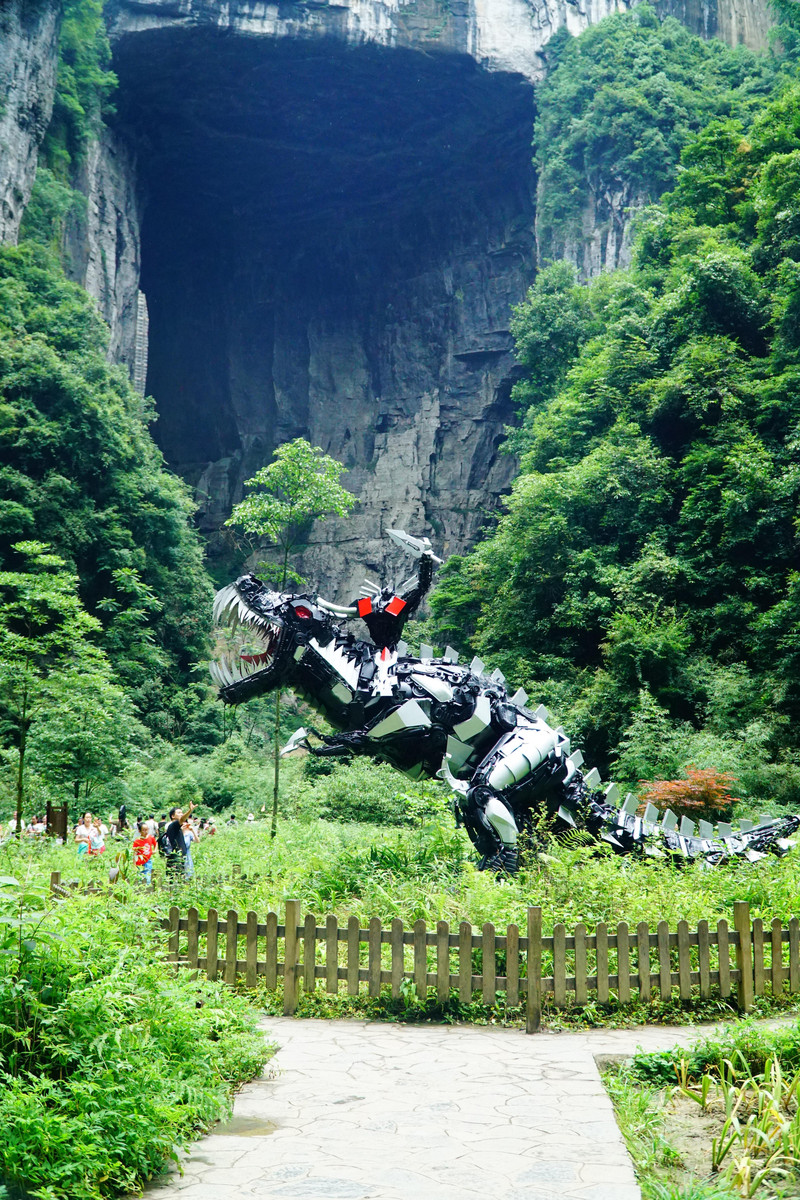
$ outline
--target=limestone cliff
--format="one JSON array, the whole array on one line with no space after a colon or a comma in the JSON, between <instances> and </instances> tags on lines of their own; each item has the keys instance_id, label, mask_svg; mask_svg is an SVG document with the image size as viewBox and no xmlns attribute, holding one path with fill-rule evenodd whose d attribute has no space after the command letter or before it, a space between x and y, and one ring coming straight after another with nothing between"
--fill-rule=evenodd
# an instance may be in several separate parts
<instances>
[{"instance_id":1,"label":"limestone cliff","mask_svg":"<svg viewBox=\"0 0 800 1200\"><path fill-rule=\"evenodd\" d=\"M6 0L0 7L0 242L16 242L20 222L34 181L39 147L44 137L52 112L56 73L59 14L57 5L37 0Z\"/></svg>"},{"instance_id":2,"label":"limestone cliff","mask_svg":"<svg viewBox=\"0 0 800 1200\"><path fill-rule=\"evenodd\" d=\"M110 130L104 130L100 137L90 142L85 160L79 167L75 183L87 200L85 212L73 216L67 232L67 261L70 274L95 297L110 330L109 355L113 361L125 365L132 377L135 359L141 265L140 252L140 213L136 187L135 165L128 147Z\"/></svg>"}]
</instances>

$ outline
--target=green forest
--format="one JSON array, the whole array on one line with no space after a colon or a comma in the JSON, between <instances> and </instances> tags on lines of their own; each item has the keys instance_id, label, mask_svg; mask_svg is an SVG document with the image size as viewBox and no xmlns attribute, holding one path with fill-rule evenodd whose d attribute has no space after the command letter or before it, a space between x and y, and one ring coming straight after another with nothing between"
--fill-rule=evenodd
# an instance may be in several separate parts
<instances>
[{"instance_id":1,"label":"green forest","mask_svg":"<svg viewBox=\"0 0 800 1200\"><path fill-rule=\"evenodd\" d=\"M90 296L74 281L65 232L87 203L76 185L91 140L114 111L115 81L100 0L64 0L56 101L18 245L0 247L0 1119L14 1134L0 1146L0 1200L102 1200L137 1188L229 1108L233 1089L259 1071L270 1052L254 1021L280 1002L262 991L256 1005L218 983L193 981L166 964L160 923L174 899L160 864L153 893L140 887L123 841L101 860L76 862L75 848L7 836L9 818L69 803L71 823L84 811L151 815L192 804L218 820L220 836L204 841L177 903L263 911L297 897L309 910L368 920L522 922L534 898L546 923L728 919L734 898L747 900L759 921L797 915L796 857L706 869L624 861L598 848L541 837L512 880L481 872L442 783L415 784L385 765L299 757L281 766L277 838L269 838L274 748L312 715L291 693L226 710L207 672L219 633L211 628L212 580L189 486L168 470L154 439L156 409L107 358L108 330ZM603 20L576 38L562 31L549 42L530 138L538 182L536 279L511 318L519 368L504 451L514 456L515 480L472 551L441 567L428 612L407 636L478 655L555 714L590 763L638 796L656 781L685 781L694 770L712 775L739 817L800 810L800 29L793 0L778 0L771 48L763 54L701 39L646 4ZM640 1089L675 1071L673 1057L609 1085L625 1111L630 1148L668 1171L641 1179L647 1198L773 1196L772 1191L658 1191L676 1182ZM626 195L631 206L631 264L584 281L575 265L587 195ZM304 1015L521 1022L505 1005L438 1003L305 999ZM693 1000L610 1012L548 1013L553 1026L731 1016L730 1003ZM54 903L46 891L50 871L105 886L112 857L120 873L119 889ZM268 526L262 576L293 580L294 541ZM760 998L762 1015L795 1008L793 996ZM85 925L98 919L109 934L85 944ZM97 1025L127 1030L106 1045ZM88 1150L79 1165L69 1147L79 1137Z\"/></svg>"}]
</instances>

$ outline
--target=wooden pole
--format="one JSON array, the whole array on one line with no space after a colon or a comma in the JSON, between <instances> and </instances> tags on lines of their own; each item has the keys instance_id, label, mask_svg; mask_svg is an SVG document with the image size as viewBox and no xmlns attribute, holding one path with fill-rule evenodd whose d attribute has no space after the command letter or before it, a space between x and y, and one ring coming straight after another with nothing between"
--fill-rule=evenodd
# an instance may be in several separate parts
<instances>
[{"instance_id":1,"label":"wooden pole","mask_svg":"<svg viewBox=\"0 0 800 1200\"><path fill-rule=\"evenodd\" d=\"M738 935L736 954L737 967L740 974L738 986L738 1004L740 1009L745 1012L750 1011L753 1005L754 995L754 985L750 914L749 905L746 901L734 901L734 927Z\"/></svg>"},{"instance_id":2,"label":"wooden pole","mask_svg":"<svg viewBox=\"0 0 800 1200\"><path fill-rule=\"evenodd\" d=\"M284 960L284 992L283 1015L293 1015L297 1006L297 968L298 928L300 917L300 902L295 900L287 900L285 915Z\"/></svg>"},{"instance_id":3,"label":"wooden pole","mask_svg":"<svg viewBox=\"0 0 800 1200\"><path fill-rule=\"evenodd\" d=\"M542 911L540 906L528 907L527 924L527 981L526 1004L526 1033L531 1034L535 1033L540 1029L542 1008L541 1003L541 967L542 945Z\"/></svg>"}]
</instances>

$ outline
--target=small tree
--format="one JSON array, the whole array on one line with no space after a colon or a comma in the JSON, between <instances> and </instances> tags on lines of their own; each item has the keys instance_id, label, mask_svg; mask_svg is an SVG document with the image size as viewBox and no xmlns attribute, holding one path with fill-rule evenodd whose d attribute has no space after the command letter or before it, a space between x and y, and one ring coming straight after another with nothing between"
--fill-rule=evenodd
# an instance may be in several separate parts
<instances>
[{"instance_id":1,"label":"small tree","mask_svg":"<svg viewBox=\"0 0 800 1200\"><path fill-rule=\"evenodd\" d=\"M640 797L643 804L652 803L663 812L669 807L679 816L687 816L695 820L702 819L713 821L729 815L733 805L737 800L730 790L736 781L732 774L712 769L699 769L690 765L686 767L686 778L677 780L640 781L645 788Z\"/></svg>"},{"instance_id":2,"label":"small tree","mask_svg":"<svg viewBox=\"0 0 800 1200\"><path fill-rule=\"evenodd\" d=\"M326 517L346 515L355 503L355 498L338 481L345 467L301 437L278 448L271 462L246 481L245 486L256 490L235 507L226 525L239 527L266 540L276 553L275 580L281 591L285 588L291 572L289 562L291 556L307 545L312 522ZM276 836L280 762L279 750L281 693L276 693L273 749L274 777L271 836Z\"/></svg>"},{"instance_id":3,"label":"small tree","mask_svg":"<svg viewBox=\"0 0 800 1200\"><path fill-rule=\"evenodd\" d=\"M85 654L62 670L52 672L41 685L42 711L30 731L29 750L37 771L48 784L58 787L69 787L75 800L87 805L91 796L97 789L108 785L121 774L129 758L133 736L145 732L135 716L133 706L123 689L115 682L110 665L102 654L89 657Z\"/></svg>"},{"instance_id":4,"label":"small tree","mask_svg":"<svg viewBox=\"0 0 800 1200\"><path fill-rule=\"evenodd\" d=\"M72 783L75 794L99 772L115 769L121 740L128 738L133 712L122 691L116 686L108 659L92 639L101 633L101 623L85 610L78 595L77 578L58 555L52 554L43 542L18 542L14 548L25 560L26 570L0 572L0 719L5 740L13 745L15 753L14 787L18 834L21 830L25 798L25 775L29 750L41 751L43 766L51 768L51 776Z\"/></svg>"}]
</instances>

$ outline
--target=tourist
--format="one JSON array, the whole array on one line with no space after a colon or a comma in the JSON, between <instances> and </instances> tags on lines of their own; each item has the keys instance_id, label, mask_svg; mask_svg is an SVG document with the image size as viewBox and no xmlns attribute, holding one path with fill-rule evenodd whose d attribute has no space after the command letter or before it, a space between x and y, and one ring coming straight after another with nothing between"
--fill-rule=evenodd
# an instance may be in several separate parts
<instances>
[{"instance_id":1,"label":"tourist","mask_svg":"<svg viewBox=\"0 0 800 1200\"><path fill-rule=\"evenodd\" d=\"M92 823L92 816L91 812L86 812L81 821L75 829L74 838L79 854L84 854L88 852L91 837Z\"/></svg>"},{"instance_id":2,"label":"tourist","mask_svg":"<svg viewBox=\"0 0 800 1200\"><path fill-rule=\"evenodd\" d=\"M182 829L184 837L185 852L184 865L184 875L187 880L191 879L194 874L194 867L191 849L192 843L198 841L198 836L194 829L190 819L186 818L182 823Z\"/></svg>"},{"instance_id":3,"label":"tourist","mask_svg":"<svg viewBox=\"0 0 800 1200\"><path fill-rule=\"evenodd\" d=\"M159 826L152 812L149 817L146 819L145 824L147 832L147 836L153 837L155 840L158 836L159 830Z\"/></svg>"},{"instance_id":4,"label":"tourist","mask_svg":"<svg viewBox=\"0 0 800 1200\"><path fill-rule=\"evenodd\" d=\"M177 882L184 870L184 862L186 854L186 845L182 825L184 814L182 808L176 807L169 811L169 821L164 832L164 839L167 845L167 875L170 882ZM190 816L195 804L192 802L186 815Z\"/></svg>"},{"instance_id":5,"label":"tourist","mask_svg":"<svg viewBox=\"0 0 800 1200\"><path fill-rule=\"evenodd\" d=\"M95 816L89 828L89 845L88 854L93 855L104 853L106 848L105 841L108 829L101 821L100 816Z\"/></svg>"},{"instance_id":6,"label":"tourist","mask_svg":"<svg viewBox=\"0 0 800 1200\"><path fill-rule=\"evenodd\" d=\"M140 869L140 876L148 887L152 884L152 877L154 857L156 846L156 839L148 831L146 822L140 822L137 837L132 844L135 857L135 866Z\"/></svg>"}]
</instances>

